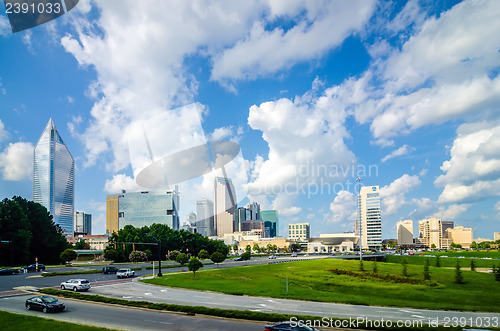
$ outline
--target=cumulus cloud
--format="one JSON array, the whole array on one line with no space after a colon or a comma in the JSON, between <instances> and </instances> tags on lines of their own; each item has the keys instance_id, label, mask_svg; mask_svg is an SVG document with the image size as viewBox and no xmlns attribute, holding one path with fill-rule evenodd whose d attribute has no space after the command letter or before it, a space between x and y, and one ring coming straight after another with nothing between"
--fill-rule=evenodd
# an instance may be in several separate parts
<instances>
[{"instance_id":1,"label":"cumulus cloud","mask_svg":"<svg viewBox=\"0 0 500 331\"><path fill-rule=\"evenodd\" d=\"M471 204L453 204L446 207L444 206L439 206L439 210L434 214L431 216L436 218L440 218L444 220L453 220L460 216L470 208Z\"/></svg>"},{"instance_id":2,"label":"cumulus cloud","mask_svg":"<svg viewBox=\"0 0 500 331\"><path fill-rule=\"evenodd\" d=\"M219 55L215 56L211 79L217 81L229 79L253 79L258 76L266 75L291 66L301 61L318 58L328 50L339 45L350 35L363 28L374 11L374 1L352 1L348 2L324 1L311 3L305 1L287 2L287 10L278 1L271 1L270 6L270 17L265 17L253 24L248 36L243 40L239 40L234 46L224 50ZM283 17L296 23L286 31L281 27L268 28L273 18Z\"/></svg>"},{"instance_id":3,"label":"cumulus cloud","mask_svg":"<svg viewBox=\"0 0 500 331\"><path fill-rule=\"evenodd\" d=\"M331 223L353 223L356 218L356 212L357 208L356 203L356 196L352 193L348 191L342 190L337 195L334 200L330 205L330 209L332 216L329 221Z\"/></svg>"},{"instance_id":4,"label":"cumulus cloud","mask_svg":"<svg viewBox=\"0 0 500 331\"><path fill-rule=\"evenodd\" d=\"M421 184L420 178L416 175L412 176L405 174L399 178L395 180L389 185L380 188L380 194L383 208L382 211L383 215L389 215L393 214L399 210L399 208L409 203L406 200L406 194L415 187Z\"/></svg>"},{"instance_id":5,"label":"cumulus cloud","mask_svg":"<svg viewBox=\"0 0 500 331\"><path fill-rule=\"evenodd\" d=\"M2 153L0 153L0 171L2 172L4 180L18 181L31 178L33 173L33 155L34 147L31 143L25 142L19 142L15 143L10 143Z\"/></svg>"},{"instance_id":6,"label":"cumulus cloud","mask_svg":"<svg viewBox=\"0 0 500 331\"><path fill-rule=\"evenodd\" d=\"M406 155L410 153L412 150L412 148L405 144L401 147L395 150L381 159L381 162L385 162L389 160L390 159L400 156Z\"/></svg>"},{"instance_id":7,"label":"cumulus cloud","mask_svg":"<svg viewBox=\"0 0 500 331\"><path fill-rule=\"evenodd\" d=\"M124 174L115 174L112 179L106 180L105 184L104 191L111 194L115 194L120 193L124 190L132 192L140 191L141 187L138 186L133 178Z\"/></svg>"},{"instance_id":8,"label":"cumulus cloud","mask_svg":"<svg viewBox=\"0 0 500 331\"><path fill-rule=\"evenodd\" d=\"M339 169L348 170L355 162L354 154L345 146L344 139L350 137L344 125L347 114L344 105L344 96L337 93L338 87L334 87L326 90L317 97L315 87L311 92L292 100L285 98L252 106L249 113L248 122L252 129L262 131L262 136L269 146L269 153L266 161L261 157L257 157L252 176L252 180L249 184L249 192L253 195L266 195L271 198L280 201L287 201L289 207L294 206L295 198L301 195L308 197L327 191L331 195L335 185L343 182L345 175Z\"/></svg>"},{"instance_id":9,"label":"cumulus cloud","mask_svg":"<svg viewBox=\"0 0 500 331\"><path fill-rule=\"evenodd\" d=\"M8 133L5 128L5 126L0 118L0 142L4 141L8 137ZM1 84L0 86L1 88Z\"/></svg>"},{"instance_id":10,"label":"cumulus cloud","mask_svg":"<svg viewBox=\"0 0 500 331\"><path fill-rule=\"evenodd\" d=\"M439 176L435 181L436 186L445 187L439 198L439 202L466 202L494 196L500 196L500 122L482 122L463 124L457 130L457 135L450 150L450 159L444 162L440 169L445 173Z\"/></svg>"}]
</instances>

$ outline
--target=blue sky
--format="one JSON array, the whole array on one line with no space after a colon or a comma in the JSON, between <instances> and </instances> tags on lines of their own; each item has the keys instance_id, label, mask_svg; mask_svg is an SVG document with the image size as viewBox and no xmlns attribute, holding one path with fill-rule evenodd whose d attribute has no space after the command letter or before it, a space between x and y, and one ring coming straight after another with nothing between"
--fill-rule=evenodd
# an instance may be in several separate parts
<instances>
[{"instance_id":1,"label":"blue sky","mask_svg":"<svg viewBox=\"0 0 500 331\"><path fill-rule=\"evenodd\" d=\"M93 214L93 234L105 232L105 196L122 190L140 190L134 179L146 165L141 158L141 142L132 129L142 125L150 136L157 158L198 145L209 139L235 141L241 146L241 154L226 166L237 188L239 205L256 200L265 209L278 209L280 216L280 232L285 235L288 222L311 222L312 234L352 231L354 221L357 171L365 171L363 185L380 185L382 197L383 238L395 238L397 220L439 217L474 229L474 237L493 238L493 231L500 231L500 122L498 118L500 99L500 20L500 5L495 1L385 1L221 1L193 2L143 1L139 7L136 1L82 1L68 14L34 29L13 34L4 13L0 17L0 197L32 196L32 150L50 116L76 161L76 209ZM213 197L213 177L221 174L215 172L180 184L182 221L187 213L195 210L196 199ZM187 110L195 108L199 115L193 117Z\"/></svg>"}]
</instances>

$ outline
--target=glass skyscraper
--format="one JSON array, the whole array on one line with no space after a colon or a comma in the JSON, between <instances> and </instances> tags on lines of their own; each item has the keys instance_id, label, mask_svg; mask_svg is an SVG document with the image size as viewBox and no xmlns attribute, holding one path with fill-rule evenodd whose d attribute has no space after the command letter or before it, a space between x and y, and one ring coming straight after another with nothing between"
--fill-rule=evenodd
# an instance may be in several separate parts
<instances>
[{"instance_id":1,"label":"glass skyscraper","mask_svg":"<svg viewBox=\"0 0 500 331\"><path fill-rule=\"evenodd\" d=\"M41 204L46 207L53 217L55 224L60 226L66 235L73 235L74 205L74 178L75 166L73 157L64 143L55 126L51 118L47 124L34 149L33 190L33 201Z\"/></svg>"},{"instance_id":2,"label":"glass skyscraper","mask_svg":"<svg viewBox=\"0 0 500 331\"><path fill-rule=\"evenodd\" d=\"M362 187L358 196L358 219L355 226L355 234L360 236L360 244L363 249L373 248L378 250L382 246L381 223L381 210L379 186L368 186L366 187Z\"/></svg>"},{"instance_id":3,"label":"glass skyscraper","mask_svg":"<svg viewBox=\"0 0 500 331\"><path fill-rule=\"evenodd\" d=\"M262 210L261 212L260 210L260 215L261 219L264 223L266 233L266 237L275 237L279 236L278 212L277 210Z\"/></svg>"},{"instance_id":4,"label":"glass skyscraper","mask_svg":"<svg viewBox=\"0 0 500 331\"><path fill-rule=\"evenodd\" d=\"M214 236L214 205L213 201L205 198L197 201L197 220L196 224L197 232L205 236Z\"/></svg>"}]
</instances>

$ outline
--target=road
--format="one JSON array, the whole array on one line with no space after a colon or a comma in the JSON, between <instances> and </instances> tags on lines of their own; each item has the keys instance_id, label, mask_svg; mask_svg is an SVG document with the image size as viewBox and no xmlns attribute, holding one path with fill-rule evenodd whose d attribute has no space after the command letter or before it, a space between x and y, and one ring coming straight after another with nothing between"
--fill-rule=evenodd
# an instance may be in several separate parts
<instances>
[{"instance_id":1,"label":"road","mask_svg":"<svg viewBox=\"0 0 500 331\"><path fill-rule=\"evenodd\" d=\"M197 305L218 308L294 314L356 319L360 317L375 320L389 320L396 321L401 320L422 321L427 324L431 320L437 320L442 323L446 321L445 318L465 318L474 321L484 321L488 319L495 319L500 322L500 313L485 313L442 311L402 308L395 308L371 306L362 306L343 304L280 299L264 297L237 296L211 292L205 292L155 286L134 281L129 283L113 284L93 288L92 292L100 295L131 300L144 300L154 302L160 302L184 305Z\"/></svg>"},{"instance_id":2,"label":"road","mask_svg":"<svg viewBox=\"0 0 500 331\"><path fill-rule=\"evenodd\" d=\"M44 314L38 311L29 311L25 310L24 305L25 300L32 295L19 295L21 296L6 297L0 298L0 310L17 313L75 323L91 325L124 330L216 330L228 330L249 331L262 330L264 323L256 323L214 318L204 318L189 316L182 314L159 312L146 310L115 307L105 305L74 301L65 299L66 311L59 313L52 313Z\"/></svg>"}]
</instances>

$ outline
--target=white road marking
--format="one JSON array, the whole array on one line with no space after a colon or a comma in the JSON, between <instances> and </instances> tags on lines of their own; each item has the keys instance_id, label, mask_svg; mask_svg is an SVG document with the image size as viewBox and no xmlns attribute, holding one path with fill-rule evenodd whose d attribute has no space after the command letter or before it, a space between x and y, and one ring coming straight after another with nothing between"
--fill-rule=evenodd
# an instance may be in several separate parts
<instances>
[{"instance_id":1,"label":"white road marking","mask_svg":"<svg viewBox=\"0 0 500 331\"><path fill-rule=\"evenodd\" d=\"M147 296L151 295L153 294L149 292L143 294Z\"/></svg>"},{"instance_id":2,"label":"white road marking","mask_svg":"<svg viewBox=\"0 0 500 331\"><path fill-rule=\"evenodd\" d=\"M143 320L146 322L158 323L163 324L171 325L174 323L166 322L159 321L149 320Z\"/></svg>"}]
</instances>

